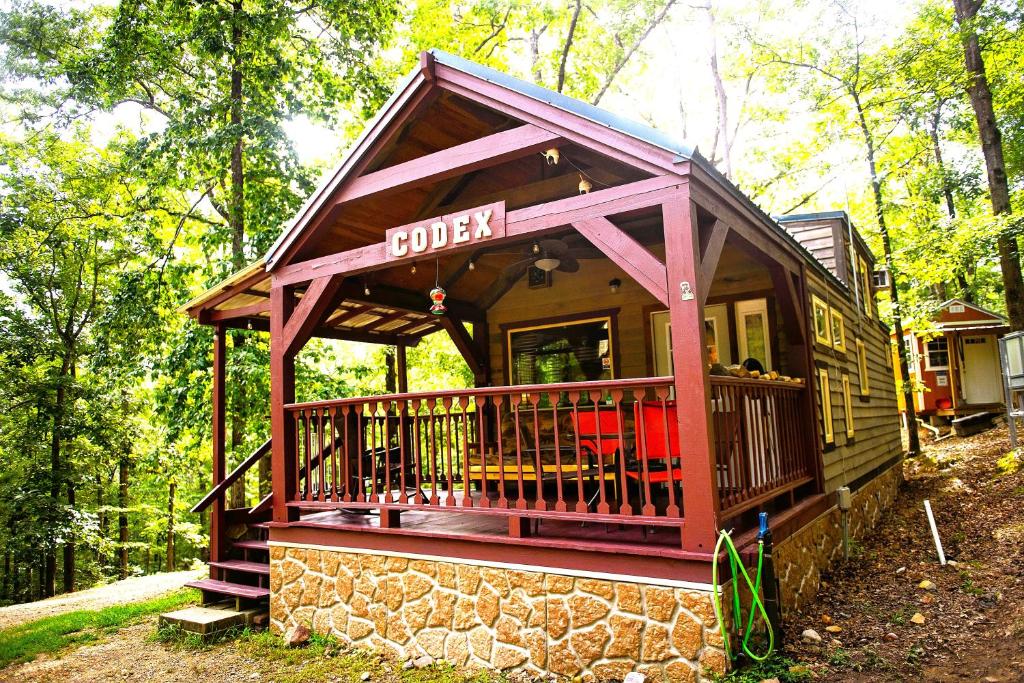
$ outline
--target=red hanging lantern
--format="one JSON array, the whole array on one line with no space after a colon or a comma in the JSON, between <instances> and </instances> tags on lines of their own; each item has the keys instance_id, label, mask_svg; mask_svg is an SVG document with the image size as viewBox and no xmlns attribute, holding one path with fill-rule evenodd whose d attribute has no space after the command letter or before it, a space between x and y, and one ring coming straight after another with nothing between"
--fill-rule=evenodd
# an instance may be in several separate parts
<instances>
[{"instance_id":1,"label":"red hanging lantern","mask_svg":"<svg viewBox=\"0 0 1024 683\"><path fill-rule=\"evenodd\" d=\"M430 292L429 296L431 300L432 304L430 308L430 313L440 316L445 314L447 310L443 302L446 297L446 291L439 286L435 286Z\"/></svg>"}]
</instances>

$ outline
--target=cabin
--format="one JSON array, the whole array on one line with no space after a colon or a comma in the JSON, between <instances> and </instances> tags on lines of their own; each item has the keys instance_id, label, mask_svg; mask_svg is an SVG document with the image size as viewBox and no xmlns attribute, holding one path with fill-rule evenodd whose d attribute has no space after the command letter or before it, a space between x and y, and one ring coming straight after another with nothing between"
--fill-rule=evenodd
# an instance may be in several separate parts
<instances>
[{"instance_id":1,"label":"cabin","mask_svg":"<svg viewBox=\"0 0 1024 683\"><path fill-rule=\"evenodd\" d=\"M211 511L210 577L194 584L210 599L269 600L271 627L280 633L298 624L401 656L442 658L457 665L615 681L637 669L653 680L696 680L728 666L712 605L712 556L719 530L730 528L740 549L754 549L758 514L767 511L775 541L774 563L784 614L815 594L818 576L840 553L843 515L854 537L869 529L896 494L902 456L888 333L857 274L874 259L843 213L826 261L807 242L814 217L769 218L694 149L650 128L436 49L422 60L261 260L183 306L201 324L213 326L213 489L194 509ZM270 335L271 433L263 445L229 472L225 462L225 336L232 328ZM393 346L396 380L395 393L310 401L295 371L295 359L313 336ZM472 386L425 392L409 385L408 350L435 333L449 336L475 378ZM226 509L225 491L263 458L270 458L273 491L243 508ZM837 509L838 488L852 491L850 508Z\"/></svg>"},{"instance_id":2,"label":"cabin","mask_svg":"<svg viewBox=\"0 0 1024 683\"><path fill-rule=\"evenodd\" d=\"M949 424L951 420L984 412L1002 412L1005 407L1002 379L1002 369L997 340L1010 331L1007 319L999 314L961 299L952 299L942 303L925 330L905 329L905 338L908 350L910 376L914 387L914 405L918 416L936 426Z\"/></svg>"}]
</instances>

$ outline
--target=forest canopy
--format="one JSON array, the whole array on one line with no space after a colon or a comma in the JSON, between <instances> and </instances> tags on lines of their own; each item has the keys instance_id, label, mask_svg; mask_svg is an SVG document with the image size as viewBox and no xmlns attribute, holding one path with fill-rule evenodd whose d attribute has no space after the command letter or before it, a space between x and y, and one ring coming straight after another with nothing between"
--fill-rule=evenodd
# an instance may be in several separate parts
<instances>
[{"instance_id":1,"label":"forest canopy","mask_svg":"<svg viewBox=\"0 0 1024 683\"><path fill-rule=\"evenodd\" d=\"M0 554L0 601L24 601L132 574L188 567L206 552L208 521L187 511L210 487L210 392L212 333L178 311L180 304L261 256L425 48L438 47L656 126L691 143L768 213L776 215L845 209L895 279L893 291L880 297L889 325L923 327L941 302L955 296L1007 314L1015 328L1024 327L1024 293L1018 254L1024 184L1024 4L1018 0L913 0L896 9L880 0L713 0L681 4L671 0L475 0L304 0L143 0L55 2L0 1ZM269 436L267 335L238 329L229 335L228 467L240 461ZM393 382L392 348L317 340L302 353L298 367L300 400L381 393ZM409 350L410 387L422 390L472 385L473 376L443 332ZM229 493L234 506L252 505L268 488L265 468Z\"/></svg>"}]
</instances>

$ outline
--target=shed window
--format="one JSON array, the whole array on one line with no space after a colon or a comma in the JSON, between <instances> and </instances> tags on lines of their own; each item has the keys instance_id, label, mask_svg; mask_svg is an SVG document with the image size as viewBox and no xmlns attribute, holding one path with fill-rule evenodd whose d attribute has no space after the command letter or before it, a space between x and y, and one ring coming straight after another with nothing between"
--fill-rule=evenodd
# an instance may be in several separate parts
<instances>
[{"instance_id":1,"label":"shed window","mask_svg":"<svg viewBox=\"0 0 1024 683\"><path fill-rule=\"evenodd\" d=\"M828 304L820 298L813 296L812 301L815 340L819 343L832 347L831 327Z\"/></svg>"},{"instance_id":2,"label":"shed window","mask_svg":"<svg viewBox=\"0 0 1024 683\"><path fill-rule=\"evenodd\" d=\"M823 428L823 440L825 444L834 444L834 435L831 394L828 370L827 368L819 368L818 373L818 378L822 426Z\"/></svg>"},{"instance_id":3,"label":"shed window","mask_svg":"<svg viewBox=\"0 0 1024 683\"><path fill-rule=\"evenodd\" d=\"M611 334L612 322L610 316L576 321L511 329L507 331L510 377L512 385L561 383L613 379L614 375Z\"/></svg>"},{"instance_id":4,"label":"shed window","mask_svg":"<svg viewBox=\"0 0 1024 683\"><path fill-rule=\"evenodd\" d=\"M858 369L861 396L868 396L870 393L870 388L866 346L862 340L857 339L856 342Z\"/></svg>"},{"instance_id":5,"label":"shed window","mask_svg":"<svg viewBox=\"0 0 1024 683\"><path fill-rule=\"evenodd\" d=\"M833 344L833 348L837 351L846 353L845 332L845 323L843 315L838 311L834 309L830 309L831 333Z\"/></svg>"},{"instance_id":6,"label":"shed window","mask_svg":"<svg viewBox=\"0 0 1024 683\"><path fill-rule=\"evenodd\" d=\"M842 376L842 388L844 404L844 414L846 426L846 435L849 439L855 435L855 429L853 411L853 406L851 396L851 389L849 375L844 373Z\"/></svg>"},{"instance_id":7,"label":"shed window","mask_svg":"<svg viewBox=\"0 0 1024 683\"><path fill-rule=\"evenodd\" d=\"M948 343L946 338L942 336L926 342L925 347L925 370L941 370L948 369L949 365Z\"/></svg>"}]
</instances>

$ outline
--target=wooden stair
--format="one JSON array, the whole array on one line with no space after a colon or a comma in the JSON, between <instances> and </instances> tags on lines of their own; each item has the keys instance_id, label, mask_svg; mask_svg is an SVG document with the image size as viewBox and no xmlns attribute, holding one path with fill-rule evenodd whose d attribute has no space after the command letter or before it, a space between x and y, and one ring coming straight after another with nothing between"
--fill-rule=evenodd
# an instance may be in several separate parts
<instances>
[{"instance_id":1,"label":"wooden stair","mask_svg":"<svg viewBox=\"0 0 1024 683\"><path fill-rule=\"evenodd\" d=\"M235 610L242 610L244 602L249 605L255 601L264 602L269 596L269 548L267 539L268 525L264 522L255 522L247 525L247 531L245 536L230 543L228 558L210 562L211 578L191 582L185 585L198 589L202 592L204 605L229 599L235 600Z\"/></svg>"}]
</instances>

